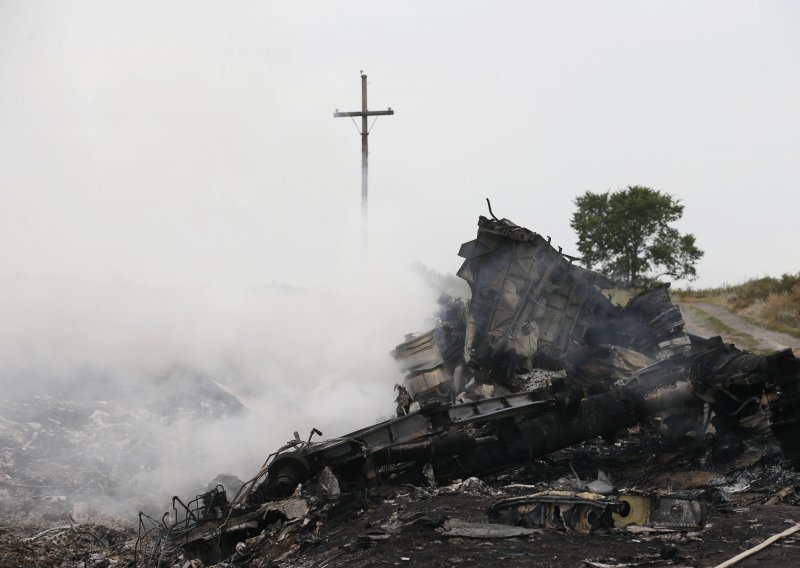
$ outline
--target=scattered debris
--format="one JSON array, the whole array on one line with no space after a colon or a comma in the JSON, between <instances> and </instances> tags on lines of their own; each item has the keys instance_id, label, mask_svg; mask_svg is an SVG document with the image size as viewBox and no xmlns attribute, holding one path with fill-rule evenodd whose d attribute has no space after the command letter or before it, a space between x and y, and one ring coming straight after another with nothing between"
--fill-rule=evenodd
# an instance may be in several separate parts
<instances>
[{"instance_id":1,"label":"scattered debris","mask_svg":"<svg viewBox=\"0 0 800 568\"><path fill-rule=\"evenodd\" d=\"M483 539L502 539L524 537L528 537L533 535L543 533L541 529L528 528L519 526L509 526L492 523L475 523L467 522L455 519L449 519L444 522L442 529L438 531L441 536Z\"/></svg>"},{"instance_id":2,"label":"scattered debris","mask_svg":"<svg viewBox=\"0 0 800 568\"><path fill-rule=\"evenodd\" d=\"M470 477L464 480L456 480L448 486L442 488L441 493L444 494L452 494L459 493L477 495L475 494L486 495L497 495L499 492L489 486L477 477Z\"/></svg>"},{"instance_id":3,"label":"scattered debris","mask_svg":"<svg viewBox=\"0 0 800 568\"><path fill-rule=\"evenodd\" d=\"M587 534L601 529L622 528L630 526L677 529L694 529L703 527L706 519L706 505L701 500L666 494L623 493L615 496L586 492L558 491L551 490L530 495L505 499L493 505L489 511L489 517L496 523L572 531Z\"/></svg>"},{"instance_id":4,"label":"scattered debris","mask_svg":"<svg viewBox=\"0 0 800 568\"><path fill-rule=\"evenodd\" d=\"M343 487L375 488L387 484L410 483L441 494L491 494L477 476L526 463L599 436L611 438L618 432L657 419L671 438L691 434L695 438L775 434L788 464L800 461L800 362L789 350L763 356L743 352L717 338L708 339L687 335L679 309L670 302L667 285L657 285L634 296L624 308L614 305L601 291L610 284L604 277L581 268L541 236L506 220L479 218L477 239L463 245L459 254L466 260L457 274L470 285L471 301L441 296L434 330L410 336L391 353L406 374L404 385L396 385L397 418L323 442L294 440L270 456L258 474L228 503L223 489L197 496L172 527L164 527L160 538L208 562L221 561L237 541L258 535L276 522L276 512L285 524L275 542L279 543L312 523L308 503L299 496L303 484L314 484L327 499L335 499ZM629 526L675 529L702 528L706 519L705 502L673 493L618 490L602 470L596 480L585 485L575 473L581 491L548 491L505 499L491 506L488 518L500 524L462 524L452 520L438 530L447 536L526 535L504 525L572 531L583 534ZM532 390L520 390L540 367L552 370L551 379ZM410 526L399 521L386 525L389 532ZM362 542L378 543L384 535L362 537ZM418 517L412 526L436 524Z\"/></svg>"},{"instance_id":5,"label":"scattered debris","mask_svg":"<svg viewBox=\"0 0 800 568\"><path fill-rule=\"evenodd\" d=\"M501 500L489 509L489 518L498 523L561 530L567 530L585 534L602 529L609 529L614 526L612 514L627 514L628 509L625 502L615 498L587 492L546 491L532 495Z\"/></svg>"},{"instance_id":6,"label":"scattered debris","mask_svg":"<svg viewBox=\"0 0 800 568\"><path fill-rule=\"evenodd\" d=\"M706 523L707 507L705 501L684 496L662 492L648 494L632 492L627 492L618 496L621 503L627 504L622 513L618 512L613 516L615 527L625 527L631 525L645 526L657 528L690 529L702 528Z\"/></svg>"},{"instance_id":7,"label":"scattered debris","mask_svg":"<svg viewBox=\"0 0 800 568\"><path fill-rule=\"evenodd\" d=\"M341 494L340 486L338 480L329 467L324 467L318 477L318 488L321 495L322 496L327 499L333 499L337 497Z\"/></svg>"},{"instance_id":8,"label":"scattered debris","mask_svg":"<svg viewBox=\"0 0 800 568\"><path fill-rule=\"evenodd\" d=\"M97 524L66 522L66 500L52 481L39 499L53 513L53 524L30 529L23 539L0 529L0 545L24 552L12 561L24 566L27 558L68 558L75 568L127 565L139 568L225 568L281 565L368 566L381 551L394 562L424 563L440 557L455 565L489 556L510 566L523 565L534 555L541 563L612 567L698 564L683 548L714 545L722 552L705 550L704 564L715 554L729 554L760 531L775 531L774 516L798 504L800 453L800 361L788 350L757 356L718 339L687 334L679 308L671 302L668 285L656 285L635 295L623 308L609 300L607 279L575 264L575 259L551 246L549 239L504 219L480 217L477 238L460 247L464 262L458 273L470 287L471 299L440 296L433 330L409 335L391 352L405 376L402 385L395 385L397 417L326 441L316 428L305 441L299 435L270 455L251 479L245 482L223 474L188 502L174 496L171 510L160 517L141 511L137 531L104 531ZM25 450L65 417L53 412L53 426L0 419L0 466L25 456ZM631 553L600 559L580 548L600 537ZM15 499L22 485L0 477L0 501ZM780 539L789 547L800 524L752 548L753 553ZM108 416L99 410L87 422L93 429L107 429ZM724 530L736 530L739 540L726 538ZM235 404L217 393L224 408Z\"/></svg>"}]
</instances>

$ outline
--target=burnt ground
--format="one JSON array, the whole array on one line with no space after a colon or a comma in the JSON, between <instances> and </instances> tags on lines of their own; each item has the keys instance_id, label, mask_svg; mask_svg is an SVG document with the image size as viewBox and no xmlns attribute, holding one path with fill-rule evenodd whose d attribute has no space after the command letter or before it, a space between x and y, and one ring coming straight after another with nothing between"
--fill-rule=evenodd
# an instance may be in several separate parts
<instances>
[{"instance_id":1,"label":"burnt ground","mask_svg":"<svg viewBox=\"0 0 800 568\"><path fill-rule=\"evenodd\" d=\"M0 568L55 567L65 566L82 568L90 566L101 568L114 565L125 566L129 558L133 558L133 546L136 534L129 521L109 519L101 519L71 527L69 522L56 522L27 517L23 519L3 513L0 517Z\"/></svg>"},{"instance_id":2,"label":"burnt ground","mask_svg":"<svg viewBox=\"0 0 800 568\"><path fill-rule=\"evenodd\" d=\"M387 485L368 491L352 488L337 499L325 502L310 498L310 512L297 521L278 520L238 546L240 551L215 565L222 567L311 566L343 567L394 566L483 566L498 562L505 566L586 566L587 560L609 565L648 566L713 566L787 528L786 520L800 521L800 475L781 468L775 445L768 437L754 439L745 447L717 447L713 453L704 445L686 439L671 443L659 442L653 431L636 428L614 441L597 439L552 455L548 459L484 478L485 482L443 485L437 488L408 485ZM637 533L617 529L586 535L568 531L544 530L530 536L507 539L447 537L440 528L445 518L487 523L487 508L500 499L553 488L566 488L576 483L570 464L584 481L594 477L598 468L605 470L618 488L688 490L708 504L707 525L699 529ZM69 522L41 519L31 511L23 518L4 516L0 520L0 567L80 567L133 566L136 537L133 523L98 519L71 527ZM738 566L800 566L800 532L741 562ZM162 565L184 567L188 558L174 557ZM41 535L42 531L55 527L63 530Z\"/></svg>"},{"instance_id":3,"label":"burnt ground","mask_svg":"<svg viewBox=\"0 0 800 568\"><path fill-rule=\"evenodd\" d=\"M713 566L737 554L743 549L787 528L784 519L797 516L798 508L794 506L749 505L745 507L720 507L710 514L708 527L702 531L640 535L620 531L588 535L555 531L544 531L540 534L525 538L485 540L443 537L431 530L416 529L373 543L359 543L359 538L387 521L390 509L380 508L366 512L361 518L332 535L324 542L307 552L296 565L357 567L410 565L425 566L483 566L498 562L505 566L545 567L550 566L584 566L587 559L609 564L630 563L645 565ZM458 495L414 502L402 507L404 513L455 517L460 519L485 522L485 509L495 500L489 497ZM792 542L781 546L772 546L739 566L757 566L763 563L775 566L800 566L799 547Z\"/></svg>"},{"instance_id":4,"label":"burnt ground","mask_svg":"<svg viewBox=\"0 0 800 568\"><path fill-rule=\"evenodd\" d=\"M793 491L800 477L778 466L771 441L763 438L729 461L717 462L700 447L688 452L671 451L634 432L631 440L607 443L601 439L551 456L550 463L540 462L488 479L485 488L450 493L448 486L437 490L411 487L389 489L382 504L354 512L348 520L332 518L320 531L320 539L293 555L296 566L356 567L414 565L423 566L485 566L496 562L506 566L585 566L586 559L611 565L623 563L633 566L714 566L788 527L787 519L800 521L800 508ZM433 528L445 517L487 523L486 509L499 499L572 484L570 462L584 479L602 467L621 488L695 490L698 497L708 503L708 520L704 528L670 532L636 533L616 529L589 535L547 529L530 537L507 539L448 538ZM763 565L800 566L800 532L796 540L790 537L737 564L742 567ZM390 535L383 540L369 540L369 535L381 537L382 532ZM391 531L400 522L399 532ZM522 484L535 487L514 488Z\"/></svg>"}]
</instances>

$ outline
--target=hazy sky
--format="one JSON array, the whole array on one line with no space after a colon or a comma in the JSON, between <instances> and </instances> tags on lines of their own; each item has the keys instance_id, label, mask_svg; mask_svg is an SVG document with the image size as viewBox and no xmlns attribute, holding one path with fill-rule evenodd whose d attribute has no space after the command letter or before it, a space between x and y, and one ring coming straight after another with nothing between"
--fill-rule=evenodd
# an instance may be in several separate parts
<instances>
[{"instance_id":1,"label":"hazy sky","mask_svg":"<svg viewBox=\"0 0 800 568\"><path fill-rule=\"evenodd\" d=\"M225 281L241 286L276 280L299 284L358 262L360 138L349 119L333 119L332 111L360 108L360 68L369 74L371 109L394 108L396 116L378 119L371 136L371 255L406 265L416 259L447 273L458 269L458 245L475 235L475 222L490 196L497 214L549 236L571 253L577 249L569 220L576 194L642 184L673 194L686 204L681 229L695 234L706 255L699 266L700 286L800 270L798 219L800 163L800 6L794 2L689 1L457 2L46 2L1 0L0 5L0 275L7 277L150 282L169 285Z\"/></svg>"}]
</instances>

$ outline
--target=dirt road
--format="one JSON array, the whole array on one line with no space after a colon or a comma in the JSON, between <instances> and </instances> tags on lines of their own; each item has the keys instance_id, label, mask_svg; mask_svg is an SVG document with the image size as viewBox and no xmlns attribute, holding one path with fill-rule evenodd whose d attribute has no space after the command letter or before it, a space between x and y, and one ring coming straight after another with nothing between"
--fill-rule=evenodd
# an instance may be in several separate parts
<instances>
[{"instance_id":1,"label":"dirt road","mask_svg":"<svg viewBox=\"0 0 800 568\"><path fill-rule=\"evenodd\" d=\"M679 304L685 321L688 332L703 336L721 335L726 342L731 342L744 349L756 352L769 352L789 347L793 349L795 355L800 355L800 340L790 335L773 331L754 324L720 306L704 302L683 302Z\"/></svg>"}]
</instances>

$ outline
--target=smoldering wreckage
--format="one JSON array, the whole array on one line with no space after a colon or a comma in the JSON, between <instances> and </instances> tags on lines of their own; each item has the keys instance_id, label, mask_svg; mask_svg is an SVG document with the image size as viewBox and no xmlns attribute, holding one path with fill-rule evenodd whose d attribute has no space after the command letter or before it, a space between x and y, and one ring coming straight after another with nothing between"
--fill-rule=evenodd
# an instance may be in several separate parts
<instances>
[{"instance_id":1,"label":"smoldering wreckage","mask_svg":"<svg viewBox=\"0 0 800 568\"><path fill-rule=\"evenodd\" d=\"M668 285L653 285L619 307L607 295L609 280L580 266L542 235L495 216L479 218L477 238L460 246L464 261L457 275L471 288L470 300L441 295L433 330L409 335L392 353L406 378L395 387L398 417L336 438L324 439L315 428L273 452L249 482L221 483L191 499L173 498L172 508L161 517L140 513L136 534L114 546L94 535L92 554L67 566L201 567L268 566L478 565L495 560L510 566L588 565L599 566L716 565L779 532L781 540L757 553L780 565L800 564L792 535L800 526L782 524L797 511L795 499L800 461L800 362L789 349L769 354L751 354L721 340L688 334L679 308L671 302Z\"/></svg>"}]
</instances>

